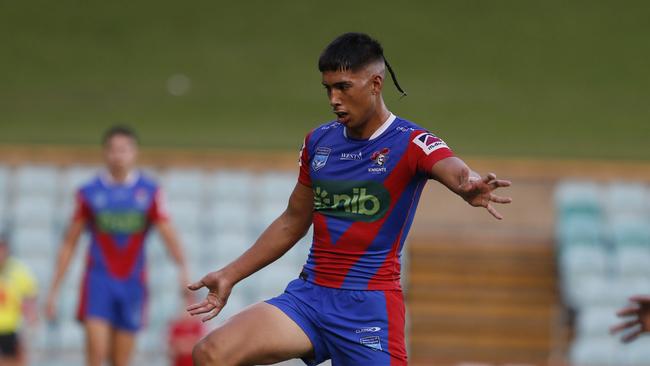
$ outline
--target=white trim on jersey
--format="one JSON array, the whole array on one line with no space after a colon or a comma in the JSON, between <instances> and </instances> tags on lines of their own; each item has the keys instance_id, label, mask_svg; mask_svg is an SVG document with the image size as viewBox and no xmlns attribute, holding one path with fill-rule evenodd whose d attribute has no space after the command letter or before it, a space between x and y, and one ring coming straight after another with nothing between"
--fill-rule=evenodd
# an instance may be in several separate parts
<instances>
[{"instance_id":1,"label":"white trim on jersey","mask_svg":"<svg viewBox=\"0 0 650 366\"><path fill-rule=\"evenodd\" d=\"M140 176L140 172L135 169L129 172L124 182L117 182L113 177L108 170L102 170L99 175L101 181L104 185L107 186L123 185L127 187L132 187L136 183Z\"/></svg>"},{"instance_id":2,"label":"white trim on jersey","mask_svg":"<svg viewBox=\"0 0 650 366\"><path fill-rule=\"evenodd\" d=\"M389 128L396 118L395 114L390 113L390 114L386 121L372 134L368 140L372 140L377 138L378 137ZM345 137L347 138L347 129L344 128L343 132Z\"/></svg>"}]
</instances>

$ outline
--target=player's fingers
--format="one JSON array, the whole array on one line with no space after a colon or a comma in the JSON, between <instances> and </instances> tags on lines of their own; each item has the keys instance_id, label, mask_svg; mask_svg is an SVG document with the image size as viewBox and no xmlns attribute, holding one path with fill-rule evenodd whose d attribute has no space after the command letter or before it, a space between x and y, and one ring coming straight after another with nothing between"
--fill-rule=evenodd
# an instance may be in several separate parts
<instances>
[{"instance_id":1,"label":"player's fingers","mask_svg":"<svg viewBox=\"0 0 650 366\"><path fill-rule=\"evenodd\" d=\"M199 313L211 310L214 305L209 302L206 300L202 301L202 302L191 305L186 308L187 311L191 313L197 312Z\"/></svg>"},{"instance_id":2,"label":"player's fingers","mask_svg":"<svg viewBox=\"0 0 650 366\"><path fill-rule=\"evenodd\" d=\"M199 289L205 286L205 284L201 281L200 281L187 285L187 287L188 289L194 291Z\"/></svg>"},{"instance_id":3,"label":"player's fingers","mask_svg":"<svg viewBox=\"0 0 650 366\"><path fill-rule=\"evenodd\" d=\"M639 312L639 307L634 305L633 305L620 309L616 314L620 317L624 317L632 315L637 315L638 310Z\"/></svg>"},{"instance_id":4,"label":"player's fingers","mask_svg":"<svg viewBox=\"0 0 650 366\"><path fill-rule=\"evenodd\" d=\"M503 220L503 216L493 207L489 203L486 208L490 214L494 217L499 220Z\"/></svg>"},{"instance_id":5,"label":"player's fingers","mask_svg":"<svg viewBox=\"0 0 650 366\"><path fill-rule=\"evenodd\" d=\"M623 322L622 322L611 327L610 328L609 330L611 334L614 334L633 326L640 324L637 318L636 320L631 320Z\"/></svg>"},{"instance_id":6,"label":"player's fingers","mask_svg":"<svg viewBox=\"0 0 650 366\"><path fill-rule=\"evenodd\" d=\"M650 302L650 295L636 295L629 298L630 301L639 303L644 302Z\"/></svg>"},{"instance_id":7,"label":"player's fingers","mask_svg":"<svg viewBox=\"0 0 650 366\"><path fill-rule=\"evenodd\" d=\"M493 173L488 173L483 179L482 178L483 182L487 184L495 180L496 180L496 175Z\"/></svg>"},{"instance_id":8,"label":"player's fingers","mask_svg":"<svg viewBox=\"0 0 650 366\"><path fill-rule=\"evenodd\" d=\"M505 180L494 180L490 182L490 186L491 185L495 188L508 187L512 185L511 181Z\"/></svg>"},{"instance_id":9,"label":"player's fingers","mask_svg":"<svg viewBox=\"0 0 650 366\"><path fill-rule=\"evenodd\" d=\"M512 198L508 197L503 197L495 195L491 195L490 197L490 201L502 204L507 204L512 202Z\"/></svg>"},{"instance_id":10,"label":"player's fingers","mask_svg":"<svg viewBox=\"0 0 650 366\"><path fill-rule=\"evenodd\" d=\"M636 330L626 334L621 338L623 342L628 343L633 341L637 338L642 334L642 330L640 329L638 329Z\"/></svg>"},{"instance_id":11,"label":"player's fingers","mask_svg":"<svg viewBox=\"0 0 650 366\"><path fill-rule=\"evenodd\" d=\"M212 319L218 315L223 307L222 306L218 306L214 308L214 309L201 319L203 321L201 322L206 322Z\"/></svg>"}]
</instances>

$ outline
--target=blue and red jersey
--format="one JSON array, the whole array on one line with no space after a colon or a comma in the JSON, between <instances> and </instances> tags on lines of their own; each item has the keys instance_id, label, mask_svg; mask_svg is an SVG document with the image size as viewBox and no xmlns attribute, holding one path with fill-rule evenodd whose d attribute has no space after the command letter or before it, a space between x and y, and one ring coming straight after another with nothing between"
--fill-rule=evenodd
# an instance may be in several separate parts
<instances>
[{"instance_id":1,"label":"blue and red jersey","mask_svg":"<svg viewBox=\"0 0 650 366\"><path fill-rule=\"evenodd\" d=\"M315 129L307 135L300 156L300 169L299 182L312 188L314 195L314 211L313 215L314 235L309 257L303 269L309 281L322 286L354 290L400 290L401 251L412 222L422 190L430 176L433 165L443 159L454 155L444 141L419 126L391 114L388 120L367 140L358 140L347 137L344 125L337 122L330 122Z\"/></svg>"},{"instance_id":2,"label":"blue and red jersey","mask_svg":"<svg viewBox=\"0 0 650 366\"><path fill-rule=\"evenodd\" d=\"M136 281L144 284L146 276L144 244L145 238L151 226L157 222L169 219L162 202L160 189L155 182L138 172L134 172L124 183L115 183L106 172L99 174L88 183L79 189L77 196L77 205L74 216L75 221L83 218L91 235L91 244L88 252L87 271L100 275L105 275L107 279L113 279L123 281Z\"/></svg>"}]
</instances>

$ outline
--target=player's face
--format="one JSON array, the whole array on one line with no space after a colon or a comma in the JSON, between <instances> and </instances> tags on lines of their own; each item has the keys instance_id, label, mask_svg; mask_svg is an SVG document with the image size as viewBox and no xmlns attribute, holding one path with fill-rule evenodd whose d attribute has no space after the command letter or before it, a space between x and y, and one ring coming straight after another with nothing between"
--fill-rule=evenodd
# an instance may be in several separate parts
<instances>
[{"instance_id":1,"label":"player's face","mask_svg":"<svg viewBox=\"0 0 650 366\"><path fill-rule=\"evenodd\" d=\"M104 157L109 170L114 171L128 172L134 167L137 155L137 145L133 138L123 135L115 135L106 142L104 149Z\"/></svg>"},{"instance_id":2,"label":"player's face","mask_svg":"<svg viewBox=\"0 0 650 366\"><path fill-rule=\"evenodd\" d=\"M326 89L330 105L337 117L337 121L345 125L349 128L354 128L359 127L366 123L372 114L376 105L376 93L373 88L372 77L366 70L361 70L356 72L348 71L326 71L322 73L322 83Z\"/></svg>"}]
</instances>

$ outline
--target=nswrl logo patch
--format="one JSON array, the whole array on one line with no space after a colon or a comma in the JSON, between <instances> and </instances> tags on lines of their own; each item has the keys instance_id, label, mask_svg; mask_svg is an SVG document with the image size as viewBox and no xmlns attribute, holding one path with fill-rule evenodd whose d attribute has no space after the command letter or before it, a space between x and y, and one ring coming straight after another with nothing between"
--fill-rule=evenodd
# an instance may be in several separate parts
<instances>
[{"instance_id":1,"label":"nswrl logo patch","mask_svg":"<svg viewBox=\"0 0 650 366\"><path fill-rule=\"evenodd\" d=\"M316 171L322 168L326 165L328 158L331 152L331 148L322 147L318 147L316 150L315 155L312 161L312 168L315 172Z\"/></svg>"}]
</instances>

